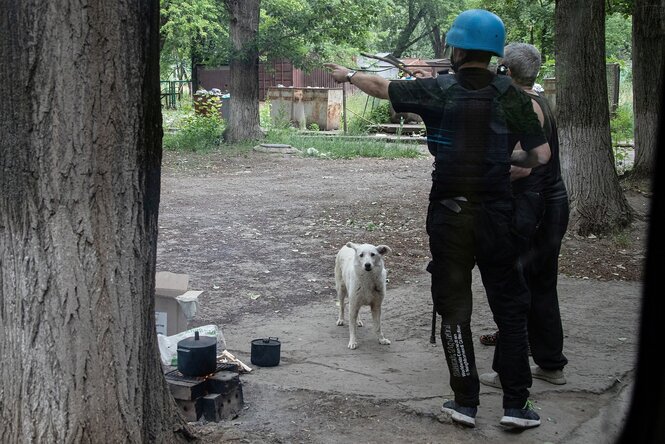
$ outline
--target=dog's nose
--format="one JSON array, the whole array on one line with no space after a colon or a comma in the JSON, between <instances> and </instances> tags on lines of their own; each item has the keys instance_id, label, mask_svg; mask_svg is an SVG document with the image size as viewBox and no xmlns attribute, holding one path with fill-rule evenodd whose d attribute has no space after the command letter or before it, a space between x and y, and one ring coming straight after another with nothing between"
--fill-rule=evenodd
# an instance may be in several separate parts
<instances>
[{"instance_id":1,"label":"dog's nose","mask_svg":"<svg viewBox=\"0 0 665 444\"><path fill-rule=\"evenodd\" d=\"M372 269L372 265L368 263L367 262L364 266L366 271L370 271Z\"/></svg>"}]
</instances>

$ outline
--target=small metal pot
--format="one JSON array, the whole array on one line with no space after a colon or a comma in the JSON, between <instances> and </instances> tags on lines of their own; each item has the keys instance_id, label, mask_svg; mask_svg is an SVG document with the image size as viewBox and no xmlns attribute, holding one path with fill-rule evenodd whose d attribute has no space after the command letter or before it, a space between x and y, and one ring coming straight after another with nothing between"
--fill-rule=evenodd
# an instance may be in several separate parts
<instances>
[{"instance_id":1,"label":"small metal pot","mask_svg":"<svg viewBox=\"0 0 665 444\"><path fill-rule=\"evenodd\" d=\"M281 342L275 337L256 339L251 342L251 360L252 364L263 367L277 366L280 361L280 356Z\"/></svg>"},{"instance_id":2,"label":"small metal pot","mask_svg":"<svg viewBox=\"0 0 665 444\"><path fill-rule=\"evenodd\" d=\"M216 359L217 343L216 338L205 336L200 337L197 330L194 337L184 339L178 342L177 347L177 363L178 371L184 375L189 376L203 376L215 372L217 365Z\"/></svg>"}]
</instances>

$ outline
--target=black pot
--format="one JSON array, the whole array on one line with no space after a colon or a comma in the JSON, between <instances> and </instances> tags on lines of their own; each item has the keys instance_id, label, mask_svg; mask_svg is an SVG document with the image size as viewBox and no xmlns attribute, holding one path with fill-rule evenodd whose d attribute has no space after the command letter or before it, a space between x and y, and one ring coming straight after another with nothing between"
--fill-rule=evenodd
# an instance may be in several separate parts
<instances>
[{"instance_id":1,"label":"black pot","mask_svg":"<svg viewBox=\"0 0 665 444\"><path fill-rule=\"evenodd\" d=\"M280 354L281 344L277 338L270 337L268 338L256 339L251 342L251 360L252 364L263 367L277 366L280 361Z\"/></svg>"},{"instance_id":2,"label":"black pot","mask_svg":"<svg viewBox=\"0 0 665 444\"><path fill-rule=\"evenodd\" d=\"M197 330L194 337L184 339L178 342L177 347L177 363L178 371L184 375L189 376L203 376L215 372L217 365L216 359L217 351L217 340L213 337L204 336L200 337Z\"/></svg>"}]
</instances>

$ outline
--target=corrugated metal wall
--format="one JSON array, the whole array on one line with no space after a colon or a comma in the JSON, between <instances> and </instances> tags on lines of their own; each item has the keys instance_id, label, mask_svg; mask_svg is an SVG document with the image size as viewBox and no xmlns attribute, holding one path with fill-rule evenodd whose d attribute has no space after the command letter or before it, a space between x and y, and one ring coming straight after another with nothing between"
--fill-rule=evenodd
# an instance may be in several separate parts
<instances>
[{"instance_id":1,"label":"corrugated metal wall","mask_svg":"<svg viewBox=\"0 0 665 444\"><path fill-rule=\"evenodd\" d=\"M336 83L329 71L321 69L316 69L308 73L306 73L299 69L294 69L294 86L303 87L318 87L335 88L341 86Z\"/></svg>"},{"instance_id":2,"label":"corrugated metal wall","mask_svg":"<svg viewBox=\"0 0 665 444\"><path fill-rule=\"evenodd\" d=\"M290 86L294 86L294 80L293 65L287 60L282 59L264 63L259 63L259 96L260 100L265 100L268 88L272 86L282 85L286 87Z\"/></svg>"},{"instance_id":3,"label":"corrugated metal wall","mask_svg":"<svg viewBox=\"0 0 665 444\"><path fill-rule=\"evenodd\" d=\"M230 82L230 70L228 66L213 68L207 68L199 65L197 68L197 72L200 86L207 90L217 88L223 91L228 89L228 85Z\"/></svg>"},{"instance_id":4,"label":"corrugated metal wall","mask_svg":"<svg viewBox=\"0 0 665 444\"><path fill-rule=\"evenodd\" d=\"M259 64L259 97L261 101L265 100L268 88L279 85L286 87L292 86L297 87L315 87L336 88L341 86L334 81L332 76L327 70L321 69L315 69L311 73L307 74L303 71L294 67L288 60L283 59ZM206 89L209 90L213 88L217 88L223 91L228 87L224 86L230 82L230 72L228 66L213 68L198 66L199 83ZM354 91L358 89L351 85L347 85L347 91Z\"/></svg>"}]
</instances>

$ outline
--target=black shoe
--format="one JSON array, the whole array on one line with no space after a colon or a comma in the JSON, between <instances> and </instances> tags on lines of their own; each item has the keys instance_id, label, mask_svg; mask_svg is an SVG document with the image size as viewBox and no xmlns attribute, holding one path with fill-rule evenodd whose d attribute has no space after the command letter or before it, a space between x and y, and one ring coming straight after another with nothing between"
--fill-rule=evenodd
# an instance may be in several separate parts
<instances>
[{"instance_id":1,"label":"black shoe","mask_svg":"<svg viewBox=\"0 0 665 444\"><path fill-rule=\"evenodd\" d=\"M475 427L475 417L477 413L477 407L465 407L458 404L453 400L448 400L443 403L442 410L444 412L450 414L453 421L461 424L468 427Z\"/></svg>"},{"instance_id":2,"label":"black shoe","mask_svg":"<svg viewBox=\"0 0 665 444\"><path fill-rule=\"evenodd\" d=\"M504 416L500 419L500 424L509 427L521 429L525 429L540 426L540 416L536 413L530 400L528 400L523 408L509 408L504 410Z\"/></svg>"}]
</instances>

